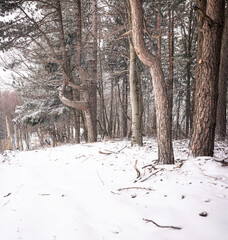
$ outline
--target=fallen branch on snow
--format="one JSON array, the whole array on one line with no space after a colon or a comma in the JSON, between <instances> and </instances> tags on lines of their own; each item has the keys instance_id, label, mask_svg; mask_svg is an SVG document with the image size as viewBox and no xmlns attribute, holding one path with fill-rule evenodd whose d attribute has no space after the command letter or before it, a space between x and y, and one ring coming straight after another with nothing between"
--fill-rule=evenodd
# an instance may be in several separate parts
<instances>
[{"instance_id":1,"label":"fallen branch on snow","mask_svg":"<svg viewBox=\"0 0 228 240\"><path fill-rule=\"evenodd\" d=\"M50 196L52 194L46 193L39 193L40 196Z\"/></svg>"},{"instance_id":2,"label":"fallen branch on snow","mask_svg":"<svg viewBox=\"0 0 228 240\"><path fill-rule=\"evenodd\" d=\"M139 181L142 182L143 182L150 178L151 176L155 175L159 172L164 170L165 169L161 169L151 174L147 177Z\"/></svg>"},{"instance_id":3,"label":"fallen branch on snow","mask_svg":"<svg viewBox=\"0 0 228 240\"><path fill-rule=\"evenodd\" d=\"M181 230L182 228L181 227L171 226L163 226L158 224L152 220L148 219L145 219L143 218L144 221L148 223L149 222L153 223L155 225L160 228L173 228L171 229Z\"/></svg>"},{"instance_id":4,"label":"fallen branch on snow","mask_svg":"<svg viewBox=\"0 0 228 240\"><path fill-rule=\"evenodd\" d=\"M105 185L98 172L99 171L96 171L99 178L103 185L104 187Z\"/></svg>"},{"instance_id":5,"label":"fallen branch on snow","mask_svg":"<svg viewBox=\"0 0 228 240\"><path fill-rule=\"evenodd\" d=\"M133 189L138 189L150 191L154 191L155 190L151 188L139 187L128 187L124 188L121 188L116 191L130 190Z\"/></svg>"},{"instance_id":6,"label":"fallen branch on snow","mask_svg":"<svg viewBox=\"0 0 228 240\"><path fill-rule=\"evenodd\" d=\"M101 154L110 155L113 153L111 152L103 152L99 150L100 155Z\"/></svg>"},{"instance_id":7,"label":"fallen branch on snow","mask_svg":"<svg viewBox=\"0 0 228 240\"><path fill-rule=\"evenodd\" d=\"M226 166L228 166L228 158L223 158L225 159L219 160L214 159L214 161L221 163L223 167Z\"/></svg>"},{"instance_id":8,"label":"fallen branch on snow","mask_svg":"<svg viewBox=\"0 0 228 240\"><path fill-rule=\"evenodd\" d=\"M8 195L6 195L2 197L7 197L11 195L11 193L6 194Z\"/></svg>"},{"instance_id":9,"label":"fallen branch on snow","mask_svg":"<svg viewBox=\"0 0 228 240\"><path fill-rule=\"evenodd\" d=\"M104 150L108 152L104 152L100 150L99 151L100 154L111 155L112 154L116 154L120 152L126 148L127 146L128 145L125 146L119 150L115 152L107 150Z\"/></svg>"}]
</instances>

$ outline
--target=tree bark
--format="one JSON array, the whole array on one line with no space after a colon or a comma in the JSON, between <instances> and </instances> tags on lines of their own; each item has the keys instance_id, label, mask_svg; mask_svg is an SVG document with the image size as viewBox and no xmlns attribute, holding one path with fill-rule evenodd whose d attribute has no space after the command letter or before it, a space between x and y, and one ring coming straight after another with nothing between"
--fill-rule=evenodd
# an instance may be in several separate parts
<instances>
[{"instance_id":1,"label":"tree bark","mask_svg":"<svg viewBox=\"0 0 228 240\"><path fill-rule=\"evenodd\" d=\"M61 3L60 0L55 1L57 2L56 12L57 10L59 28L60 40L60 47L63 63L63 78L64 76L62 87L60 91L59 92L59 97L62 102L66 105L70 107L82 110L86 111L85 112L87 122L88 134L88 141L93 142L97 141L96 140L96 135L94 130L93 117L91 107L91 101L89 92L87 87L85 87L87 84L87 78L86 80L87 75L85 71L80 67L82 66L77 66L81 77L81 80L84 86L83 87L75 85L71 83L72 77L71 67L69 65L67 58L65 41L63 24L62 15ZM64 95L65 89L68 84L83 91L84 97L87 101L74 101L67 99ZM81 55L81 52L77 53Z\"/></svg>"},{"instance_id":2,"label":"tree bark","mask_svg":"<svg viewBox=\"0 0 228 240\"><path fill-rule=\"evenodd\" d=\"M194 126L196 111L196 107L198 104L198 99L195 97L199 94L200 90L199 85L200 87L200 80L198 68L199 68L199 63L201 62L202 52L203 46L202 48L203 42L203 34L202 30L203 24L203 16L200 14L198 14L198 24L197 29L198 27L197 44L196 63L195 72L195 76L193 82L193 95L192 114L192 134L194 130ZM198 0L198 7L204 12L206 12L206 8L207 0Z\"/></svg>"},{"instance_id":3,"label":"tree bark","mask_svg":"<svg viewBox=\"0 0 228 240\"><path fill-rule=\"evenodd\" d=\"M193 131L190 142L190 146L193 156L213 156L215 134L216 114L217 103L218 85L219 64L220 60L221 41L223 25L223 20L225 4L225 0L212 1L214 0L207 0L206 12L197 9L203 17L203 23L202 30L203 38L201 56L198 60L197 64L196 83L197 89L195 99L195 113L193 125Z\"/></svg>"},{"instance_id":4,"label":"tree bark","mask_svg":"<svg viewBox=\"0 0 228 240\"><path fill-rule=\"evenodd\" d=\"M128 84L128 80L126 75L125 74L123 78L122 97L122 101L120 98L120 100L122 103L122 136L124 139L127 135L128 129L128 121L127 123L128 118L127 114L128 106L128 92L127 88Z\"/></svg>"},{"instance_id":5,"label":"tree bark","mask_svg":"<svg viewBox=\"0 0 228 240\"><path fill-rule=\"evenodd\" d=\"M96 141L97 139L97 65L98 61L97 54L98 50L97 31L97 0L93 0L92 3L92 20L93 18L92 25L93 43L93 64L92 68L93 78L91 82L91 106L92 114L93 128Z\"/></svg>"},{"instance_id":6,"label":"tree bark","mask_svg":"<svg viewBox=\"0 0 228 240\"><path fill-rule=\"evenodd\" d=\"M142 131L141 126L142 124L140 120L141 120L139 92L136 74L136 54L133 46L131 40L129 40L130 54L130 67L129 71L130 71L129 75L130 89L130 99L132 111L131 118L132 123L131 124L132 135L131 136L131 145L136 145L143 146L142 135Z\"/></svg>"},{"instance_id":7,"label":"tree bark","mask_svg":"<svg viewBox=\"0 0 228 240\"><path fill-rule=\"evenodd\" d=\"M8 143L8 150L12 150L12 145L11 138L10 127L9 123L8 116L6 116L6 127L7 131Z\"/></svg>"},{"instance_id":8,"label":"tree bark","mask_svg":"<svg viewBox=\"0 0 228 240\"><path fill-rule=\"evenodd\" d=\"M218 93L217 113L216 124L216 131L217 135L220 140L225 140L226 134L226 107L227 103L226 100L227 90L228 70L228 9L227 7L225 14L225 23L223 31L222 43L221 47L220 68L219 72Z\"/></svg>"},{"instance_id":9,"label":"tree bark","mask_svg":"<svg viewBox=\"0 0 228 240\"><path fill-rule=\"evenodd\" d=\"M169 32L168 36L169 44L169 72L168 89L168 96L169 110L170 122L171 134L172 132L172 124L173 116L172 112L173 108L173 74L174 76L173 69L173 53L174 55L173 46L173 10L172 12L170 5L169 7L168 13L169 19Z\"/></svg>"},{"instance_id":10,"label":"tree bark","mask_svg":"<svg viewBox=\"0 0 228 240\"><path fill-rule=\"evenodd\" d=\"M132 24L132 33L134 45L136 53L141 61L148 67L152 78L154 88L156 109L157 121L157 127L158 149L158 159L160 164L173 164L174 160L172 143L171 134L171 127L169 115L168 100L168 95L160 60L155 56L151 54L145 44L143 34L143 24L142 1L140 0L131 0Z\"/></svg>"}]
</instances>

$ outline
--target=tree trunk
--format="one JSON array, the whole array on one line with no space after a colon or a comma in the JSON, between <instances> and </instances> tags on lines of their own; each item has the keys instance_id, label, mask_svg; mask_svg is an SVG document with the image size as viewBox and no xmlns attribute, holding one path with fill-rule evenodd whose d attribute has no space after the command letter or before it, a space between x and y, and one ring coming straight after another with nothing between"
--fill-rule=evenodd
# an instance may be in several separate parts
<instances>
[{"instance_id":1,"label":"tree trunk","mask_svg":"<svg viewBox=\"0 0 228 240\"><path fill-rule=\"evenodd\" d=\"M128 120L127 116L128 104L128 96L127 85L128 85L127 81L128 81L126 76L125 74L123 79L122 96L122 100L120 98L120 101L122 101L122 137L125 138L127 136L128 128L127 120Z\"/></svg>"},{"instance_id":2,"label":"tree trunk","mask_svg":"<svg viewBox=\"0 0 228 240\"><path fill-rule=\"evenodd\" d=\"M195 97L199 94L200 90L200 81L198 67L199 69L199 64L201 61L202 56L203 34L202 30L203 24L203 16L200 14L198 14L198 24L197 29L198 27L197 44L196 63L195 71L195 75L193 83L193 94L192 113L192 125L191 134L192 134L194 130L194 126L196 111L196 107L198 104L198 99ZM207 0L198 0L198 7L204 12L206 12L206 8Z\"/></svg>"},{"instance_id":3,"label":"tree trunk","mask_svg":"<svg viewBox=\"0 0 228 240\"><path fill-rule=\"evenodd\" d=\"M216 132L220 140L225 140L226 134L226 100L227 90L228 70L228 9L227 7L225 14L225 23L223 31L222 43L221 47L220 68L219 72L218 93L217 113L216 124Z\"/></svg>"},{"instance_id":4,"label":"tree trunk","mask_svg":"<svg viewBox=\"0 0 228 240\"><path fill-rule=\"evenodd\" d=\"M168 100L168 95L160 60L149 52L145 44L143 34L143 24L142 1L140 0L131 0L132 22L132 30L133 40L135 48L136 53L141 61L148 66L152 79L154 88L156 109L157 119L157 126L158 148L158 159L160 164L173 164L174 160L172 143L171 134L171 127L169 115Z\"/></svg>"},{"instance_id":5,"label":"tree trunk","mask_svg":"<svg viewBox=\"0 0 228 240\"><path fill-rule=\"evenodd\" d=\"M8 150L12 150L12 145L11 138L10 127L9 123L8 116L6 116L6 127L7 131L8 143Z\"/></svg>"},{"instance_id":6,"label":"tree trunk","mask_svg":"<svg viewBox=\"0 0 228 240\"><path fill-rule=\"evenodd\" d=\"M93 128L95 139L96 141L97 139L97 61L98 63L97 56L98 47L97 34L97 0L93 0L92 3L92 20L93 18L92 25L93 43L93 64L92 68L93 78L91 82L91 104L92 116Z\"/></svg>"},{"instance_id":7,"label":"tree trunk","mask_svg":"<svg viewBox=\"0 0 228 240\"><path fill-rule=\"evenodd\" d=\"M193 125L193 132L191 138L190 145L193 156L213 156L215 134L216 114L217 103L218 83L219 65L220 59L221 41L223 25L223 20L225 4L225 0L212 1L214 0L207 0L206 13L197 8L200 14L203 15L203 22L202 31L203 35L202 52L201 57L198 61L196 77L196 83L197 89L195 99L196 104L195 107L195 113Z\"/></svg>"},{"instance_id":8,"label":"tree trunk","mask_svg":"<svg viewBox=\"0 0 228 240\"><path fill-rule=\"evenodd\" d=\"M15 147L17 151L19 149L19 145L18 138L17 127L15 123L14 127L15 139Z\"/></svg>"},{"instance_id":9,"label":"tree trunk","mask_svg":"<svg viewBox=\"0 0 228 240\"><path fill-rule=\"evenodd\" d=\"M186 41L186 45L185 49L187 58L186 73L187 82L186 89L186 104L185 108L186 116L186 126L185 133L187 137L189 135L189 131L191 127L192 112L191 109L191 76L192 60L191 55L192 57L192 43L193 39L192 35L194 30L192 24L193 26L193 17L192 2L190 6L191 6L189 16L188 35Z\"/></svg>"},{"instance_id":10,"label":"tree trunk","mask_svg":"<svg viewBox=\"0 0 228 240\"><path fill-rule=\"evenodd\" d=\"M19 150L23 151L23 142L21 132L21 126L19 129Z\"/></svg>"},{"instance_id":11,"label":"tree trunk","mask_svg":"<svg viewBox=\"0 0 228 240\"><path fill-rule=\"evenodd\" d=\"M141 146L143 145L142 138L141 120L140 105L139 93L137 80L136 73L136 54L133 46L131 40L129 40L130 50L130 71L129 75L130 89L130 98L132 111L131 118L132 123L131 124L132 135L131 136L131 145L137 145Z\"/></svg>"},{"instance_id":12,"label":"tree trunk","mask_svg":"<svg viewBox=\"0 0 228 240\"><path fill-rule=\"evenodd\" d=\"M109 137L113 137L114 132L113 129L113 109L114 93L114 81L115 80L111 79L111 91L110 96L111 94L110 99L110 110L109 114L108 129Z\"/></svg>"},{"instance_id":13,"label":"tree trunk","mask_svg":"<svg viewBox=\"0 0 228 240\"><path fill-rule=\"evenodd\" d=\"M169 72L168 89L168 96L169 110L170 122L171 134L172 132L172 124L173 116L172 112L173 108L173 53L174 55L173 46L173 12L171 9L171 7L170 6L168 11L169 19L169 32L168 36L169 44Z\"/></svg>"},{"instance_id":14,"label":"tree trunk","mask_svg":"<svg viewBox=\"0 0 228 240\"><path fill-rule=\"evenodd\" d=\"M63 65L63 78L64 76L62 87L59 93L59 97L62 102L66 105L73 108L83 110L85 111L86 118L87 122L88 132L88 141L93 142L97 141L96 140L96 133L94 129L93 118L91 106L91 103L90 94L88 90L87 83L87 77L85 71L80 67L82 66L77 66L78 68L79 75L80 75L83 86L78 86L72 83L72 69L68 62L66 48L64 33L63 23L62 16L61 2L62 1L58 0L56 1L57 5L56 9L58 17L59 32L60 36L60 48L62 57ZM82 102L83 101L74 101L67 99L64 95L65 90L67 85L69 85L74 88L78 90L82 90L86 101ZM79 50L78 54L82 55L81 54L81 48L79 48ZM79 32L82 31L80 27ZM79 63L79 60L76 62Z\"/></svg>"}]
</instances>

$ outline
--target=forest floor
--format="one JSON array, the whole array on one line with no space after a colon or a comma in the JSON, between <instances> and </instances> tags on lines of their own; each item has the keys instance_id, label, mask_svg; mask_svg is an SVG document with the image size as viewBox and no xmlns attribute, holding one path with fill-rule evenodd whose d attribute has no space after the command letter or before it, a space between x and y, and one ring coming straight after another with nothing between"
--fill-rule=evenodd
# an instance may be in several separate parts
<instances>
[{"instance_id":1,"label":"forest floor","mask_svg":"<svg viewBox=\"0 0 228 240\"><path fill-rule=\"evenodd\" d=\"M130 148L130 141L106 141L95 143L85 143L78 145L68 145L23 152L11 152L7 151L0 155L0 239L5 240L133 240L206 240L226 240L228 235L228 165L226 161L228 157L228 142L217 142L214 158L206 157L194 158L188 155L188 140L174 141L176 165L156 165L157 153L157 145L155 140L146 138L144 147Z\"/></svg>"}]
</instances>

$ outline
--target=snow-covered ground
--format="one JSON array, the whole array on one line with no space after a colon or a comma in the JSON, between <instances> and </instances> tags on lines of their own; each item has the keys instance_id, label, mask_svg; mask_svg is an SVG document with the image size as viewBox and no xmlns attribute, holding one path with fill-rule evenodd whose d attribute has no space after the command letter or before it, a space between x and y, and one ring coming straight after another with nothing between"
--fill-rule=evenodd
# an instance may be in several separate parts
<instances>
[{"instance_id":1,"label":"snow-covered ground","mask_svg":"<svg viewBox=\"0 0 228 240\"><path fill-rule=\"evenodd\" d=\"M78 145L69 145L24 152L6 152L0 156L0 240L135 240L206 240L226 240L228 235L228 167L216 161L228 158L228 144L221 142L217 144L214 158L205 157L193 158L188 156L188 141L174 142L176 164L172 166L159 166L155 164L157 156L157 148L156 141L150 139L145 141L145 146L141 148L131 148L128 141L107 141L96 143L86 143ZM140 177L138 179L135 164L140 173ZM199 216L204 213L208 216Z\"/></svg>"}]
</instances>

